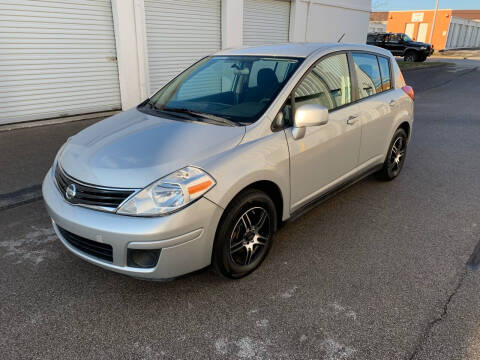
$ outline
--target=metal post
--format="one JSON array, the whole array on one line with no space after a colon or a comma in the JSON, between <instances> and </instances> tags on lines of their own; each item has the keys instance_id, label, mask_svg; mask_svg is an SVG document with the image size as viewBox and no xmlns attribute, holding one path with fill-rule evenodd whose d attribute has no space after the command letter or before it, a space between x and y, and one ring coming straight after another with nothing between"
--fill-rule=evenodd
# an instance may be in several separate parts
<instances>
[{"instance_id":1,"label":"metal post","mask_svg":"<svg viewBox=\"0 0 480 360\"><path fill-rule=\"evenodd\" d=\"M435 27L435 25L437 14L438 9L439 5L439 0L436 0L436 6L435 8L431 31L429 43L432 44L432 40Z\"/></svg>"}]
</instances>

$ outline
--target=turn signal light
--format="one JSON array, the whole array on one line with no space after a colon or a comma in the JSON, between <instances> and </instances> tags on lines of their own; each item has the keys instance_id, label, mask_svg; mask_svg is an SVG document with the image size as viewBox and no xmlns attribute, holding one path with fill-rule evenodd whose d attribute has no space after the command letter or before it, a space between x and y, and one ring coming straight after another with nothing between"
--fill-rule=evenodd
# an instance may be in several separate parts
<instances>
[{"instance_id":1,"label":"turn signal light","mask_svg":"<svg viewBox=\"0 0 480 360\"><path fill-rule=\"evenodd\" d=\"M207 180L205 181L200 183L189 187L187 187L189 195L192 195L199 192L200 191L202 191L210 187L213 183L211 180Z\"/></svg>"},{"instance_id":2,"label":"turn signal light","mask_svg":"<svg viewBox=\"0 0 480 360\"><path fill-rule=\"evenodd\" d=\"M405 85L407 86L403 86L402 89L413 101L415 100L415 96L413 88L411 86Z\"/></svg>"}]
</instances>

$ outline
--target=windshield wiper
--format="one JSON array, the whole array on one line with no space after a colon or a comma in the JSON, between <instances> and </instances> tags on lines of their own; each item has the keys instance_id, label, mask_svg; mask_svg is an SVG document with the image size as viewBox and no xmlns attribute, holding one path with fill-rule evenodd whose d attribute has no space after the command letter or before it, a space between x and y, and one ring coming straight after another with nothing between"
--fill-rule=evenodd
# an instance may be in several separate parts
<instances>
[{"instance_id":1,"label":"windshield wiper","mask_svg":"<svg viewBox=\"0 0 480 360\"><path fill-rule=\"evenodd\" d=\"M217 123L221 124L225 124L229 126L238 126L238 124L233 121L229 120L228 119L211 114L207 113L192 111L188 109L184 108L164 108L160 110L163 111L177 113L190 115L204 119L209 120L209 122Z\"/></svg>"}]
</instances>

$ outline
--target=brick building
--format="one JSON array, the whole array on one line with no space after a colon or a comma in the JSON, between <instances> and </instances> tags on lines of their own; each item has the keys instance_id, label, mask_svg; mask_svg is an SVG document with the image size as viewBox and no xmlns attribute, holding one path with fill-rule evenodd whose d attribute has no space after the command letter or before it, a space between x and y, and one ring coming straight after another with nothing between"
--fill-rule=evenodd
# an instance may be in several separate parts
<instances>
[{"instance_id":1,"label":"brick building","mask_svg":"<svg viewBox=\"0 0 480 360\"><path fill-rule=\"evenodd\" d=\"M459 48L471 48L480 46L480 10L464 10L438 9L435 22L435 26L432 33L434 10L388 11L390 12L372 12L370 19L370 29L379 24L384 23L386 32L398 32L405 33L415 40L422 42L431 42L436 50Z\"/></svg>"}]
</instances>

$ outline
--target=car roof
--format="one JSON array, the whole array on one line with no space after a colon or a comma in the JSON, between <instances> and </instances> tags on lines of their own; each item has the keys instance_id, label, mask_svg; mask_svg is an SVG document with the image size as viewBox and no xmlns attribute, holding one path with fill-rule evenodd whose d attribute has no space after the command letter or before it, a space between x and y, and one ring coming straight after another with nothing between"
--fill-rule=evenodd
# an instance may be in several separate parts
<instances>
[{"instance_id":1,"label":"car roof","mask_svg":"<svg viewBox=\"0 0 480 360\"><path fill-rule=\"evenodd\" d=\"M213 54L216 55L233 55L237 56L241 55L250 56L280 56L305 58L313 54L322 50L336 51L347 50L361 50L378 52L382 54L386 52L380 48L362 44L325 43L309 43L306 42L302 43L288 43L248 47L244 47L233 49L226 49Z\"/></svg>"},{"instance_id":2,"label":"car roof","mask_svg":"<svg viewBox=\"0 0 480 360\"><path fill-rule=\"evenodd\" d=\"M384 35L393 34L402 35L405 33L397 32L369 32L368 35Z\"/></svg>"}]
</instances>

